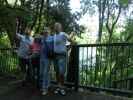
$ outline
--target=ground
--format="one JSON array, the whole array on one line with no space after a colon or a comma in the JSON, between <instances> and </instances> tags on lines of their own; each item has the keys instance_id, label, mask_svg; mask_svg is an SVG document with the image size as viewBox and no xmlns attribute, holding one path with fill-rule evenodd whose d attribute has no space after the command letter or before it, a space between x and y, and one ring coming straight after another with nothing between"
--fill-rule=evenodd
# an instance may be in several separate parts
<instances>
[{"instance_id":1,"label":"ground","mask_svg":"<svg viewBox=\"0 0 133 100\"><path fill-rule=\"evenodd\" d=\"M133 99L129 99L122 97L117 97L106 95L96 93L84 92L75 92L71 90L68 90L68 92L66 96L55 95L52 93L51 93L47 96L41 96L40 92L35 87L31 85L23 87L19 84L18 85L15 79L5 78L0 78L0 100L63 100L61 99L66 100L133 100Z\"/></svg>"}]
</instances>

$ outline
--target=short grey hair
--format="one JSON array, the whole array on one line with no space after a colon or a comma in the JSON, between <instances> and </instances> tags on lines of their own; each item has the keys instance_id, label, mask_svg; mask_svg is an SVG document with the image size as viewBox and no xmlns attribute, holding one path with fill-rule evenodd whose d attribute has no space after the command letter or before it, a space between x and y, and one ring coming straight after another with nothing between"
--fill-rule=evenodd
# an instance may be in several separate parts
<instances>
[{"instance_id":1,"label":"short grey hair","mask_svg":"<svg viewBox=\"0 0 133 100\"><path fill-rule=\"evenodd\" d=\"M43 32L49 32L49 28L48 27L44 27Z\"/></svg>"}]
</instances>

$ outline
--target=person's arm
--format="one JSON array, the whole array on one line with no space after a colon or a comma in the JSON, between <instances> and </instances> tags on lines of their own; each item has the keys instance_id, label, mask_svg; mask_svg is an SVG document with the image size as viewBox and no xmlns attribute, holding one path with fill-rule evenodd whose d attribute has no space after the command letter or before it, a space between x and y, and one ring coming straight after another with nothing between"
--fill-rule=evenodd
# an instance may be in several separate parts
<instances>
[{"instance_id":1,"label":"person's arm","mask_svg":"<svg viewBox=\"0 0 133 100\"><path fill-rule=\"evenodd\" d=\"M73 42L72 38L74 37L74 33L70 34L70 37L68 34L64 33L65 36L69 42Z\"/></svg>"},{"instance_id":2,"label":"person's arm","mask_svg":"<svg viewBox=\"0 0 133 100\"><path fill-rule=\"evenodd\" d=\"M20 40L25 37L19 33L16 33L17 40L18 39Z\"/></svg>"},{"instance_id":3,"label":"person's arm","mask_svg":"<svg viewBox=\"0 0 133 100\"><path fill-rule=\"evenodd\" d=\"M32 43L29 47L29 54L28 58L32 58L33 55L32 50L33 46Z\"/></svg>"},{"instance_id":4,"label":"person's arm","mask_svg":"<svg viewBox=\"0 0 133 100\"><path fill-rule=\"evenodd\" d=\"M18 18L16 18L16 38L20 40L20 38L21 40L24 36L19 33L18 34L19 24Z\"/></svg>"}]
</instances>

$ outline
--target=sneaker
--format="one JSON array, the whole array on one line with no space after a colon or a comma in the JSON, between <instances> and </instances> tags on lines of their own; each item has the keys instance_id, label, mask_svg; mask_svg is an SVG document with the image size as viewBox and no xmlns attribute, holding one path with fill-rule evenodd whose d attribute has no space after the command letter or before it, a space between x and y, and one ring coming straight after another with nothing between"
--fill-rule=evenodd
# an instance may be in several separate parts
<instances>
[{"instance_id":1,"label":"sneaker","mask_svg":"<svg viewBox=\"0 0 133 100\"><path fill-rule=\"evenodd\" d=\"M57 88L54 92L54 94L58 94L60 90L60 88Z\"/></svg>"},{"instance_id":2,"label":"sneaker","mask_svg":"<svg viewBox=\"0 0 133 100\"><path fill-rule=\"evenodd\" d=\"M62 89L59 91L62 96L65 96L66 95L66 91L63 89Z\"/></svg>"},{"instance_id":3,"label":"sneaker","mask_svg":"<svg viewBox=\"0 0 133 100\"><path fill-rule=\"evenodd\" d=\"M48 94L48 91L47 90L43 90L42 93L43 97L44 96Z\"/></svg>"}]
</instances>

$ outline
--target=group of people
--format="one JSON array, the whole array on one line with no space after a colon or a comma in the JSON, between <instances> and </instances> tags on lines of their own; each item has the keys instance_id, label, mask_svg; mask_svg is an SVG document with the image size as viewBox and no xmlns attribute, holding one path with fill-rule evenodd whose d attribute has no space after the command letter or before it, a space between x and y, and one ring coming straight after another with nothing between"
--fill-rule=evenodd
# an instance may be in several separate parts
<instances>
[{"instance_id":1,"label":"group of people","mask_svg":"<svg viewBox=\"0 0 133 100\"><path fill-rule=\"evenodd\" d=\"M17 38L20 40L20 44L18 50L19 61L19 65L24 76L23 77L24 82L28 80L34 79L37 81L37 85L41 91L42 95L47 95L50 85L50 76L49 72L50 70L51 62L53 62L55 73L56 71L56 79L59 87L54 90L54 93L58 94L59 93L62 95L66 95L66 92L64 88L64 77L66 69L66 63L67 49L66 45L67 41L73 41L70 39L74 36L73 35L72 33L70 36L66 34L66 33L62 31L62 26L61 24L57 22L54 26L54 34L51 34L50 29L47 27L45 27L41 34L36 36L33 38L31 35L31 30L27 28L26 29L24 33L25 34L16 33ZM31 71L32 69L32 73Z\"/></svg>"}]
</instances>

